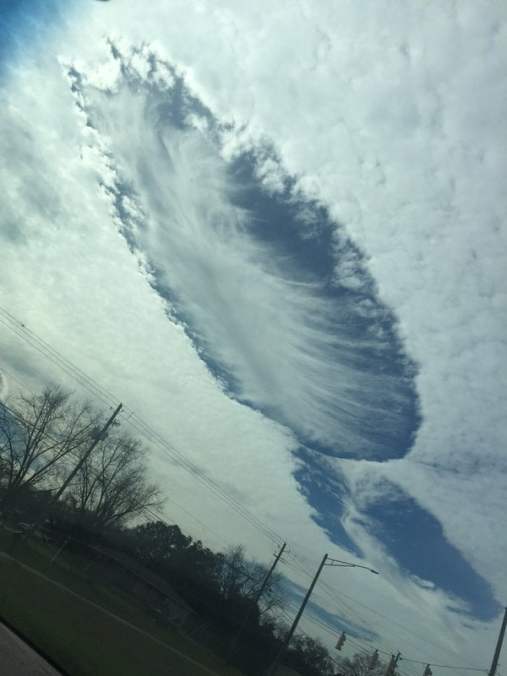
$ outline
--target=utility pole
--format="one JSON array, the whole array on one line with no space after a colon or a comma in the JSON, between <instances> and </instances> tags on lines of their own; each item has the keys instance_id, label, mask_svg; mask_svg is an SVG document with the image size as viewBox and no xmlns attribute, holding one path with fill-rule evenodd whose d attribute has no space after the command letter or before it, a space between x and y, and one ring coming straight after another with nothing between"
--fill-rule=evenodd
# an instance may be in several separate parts
<instances>
[{"instance_id":1,"label":"utility pole","mask_svg":"<svg viewBox=\"0 0 507 676\"><path fill-rule=\"evenodd\" d=\"M495 651L491 667L488 676L495 676L498 663L503 642L507 623L507 606L504 610L504 615L499 635L497 642Z\"/></svg>"},{"instance_id":2,"label":"utility pole","mask_svg":"<svg viewBox=\"0 0 507 676\"><path fill-rule=\"evenodd\" d=\"M93 441L69 475L65 480L62 485L51 498L50 506L55 505L74 477L100 441L106 438L108 429L113 423L115 419L122 409L122 404L120 403L105 424L101 430L96 433ZM31 528L23 535L23 539L31 532L35 531L44 518L45 514L43 511L31 526Z\"/></svg>"},{"instance_id":3,"label":"utility pole","mask_svg":"<svg viewBox=\"0 0 507 676\"><path fill-rule=\"evenodd\" d=\"M245 616L240 628L230 644L227 660L227 662L234 653L239 639L247 624L254 607L256 607L258 602L262 596L273 574L275 569L283 554L286 548L286 542L284 542L276 555L272 564L265 576L253 600L253 602Z\"/></svg>"},{"instance_id":4,"label":"utility pole","mask_svg":"<svg viewBox=\"0 0 507 676\"><path fill-rule=\"evenodd\" d=\"M274 571L284 552L286 548L286 542L284 542L281 547L279 551L276 555L274 560L270 568L267 572L261 585L255 597L255 602L258 602L266 588L271 578Z\"/></svg>"},{"instance_id":5,"label":"utility pole","mask_svg":"<svg viewBox=\"0 0 507 676\"><path fill-rule=\"evenodd\" d=\"M100 441L106 438L108 429L113 423L115 419L122 409L122 404L120 403L100 431L96 433L94 440L65 480L62 485L54 495L53 498L53 503L55 504L72 481L74 477L91 454Z\"/></svg>"},{"instance_id":6,"label":"utility pole","mask_svg":"<svg viewBox=\"0 0 507 676\"><path fill-rule=\"evenodd\" d=\"M393 653L389 662L384 676L392 676L394 675L397 664L401 656L402 655L398 652L395 657Z\"/></svg>"},{"instance_id":7,"label":"utility pole","mask_svg":"<svg viewBox=\"0 0 507 676\"><path fill-rule=\"evenodd\" d=\"M310 597L328 558L328 554L325 554L313 579L289 631L280 649L273 662L266 672L266 676L275 676L278 665L284 654L291 640Z\"/></svg>"},{"instance_id":8,"label":"utility pole","mask_svg":"<svg viewBox=\"0 0 507 676\"><path fill-rule=\"evenodd\" d=\"M368 665L368 670L370 671L378 664L379 654L377 648L371 656Z\"/></svg>"},{"instance_id":9,"label":"utility pole","mask_svg":"<svg viewBox=\"0 0 507 676\"><path fill-rule=\"evenodd\" d=\"M122 404L120 403L102 428L95 436L93 441L87 450L80 459L79 461L53 497L54 504L56 503L73 479L74 477L91 454L100 441L106 438L108 429L113 423L115 419L122 409Z\"/></svg>"}]
</instances>

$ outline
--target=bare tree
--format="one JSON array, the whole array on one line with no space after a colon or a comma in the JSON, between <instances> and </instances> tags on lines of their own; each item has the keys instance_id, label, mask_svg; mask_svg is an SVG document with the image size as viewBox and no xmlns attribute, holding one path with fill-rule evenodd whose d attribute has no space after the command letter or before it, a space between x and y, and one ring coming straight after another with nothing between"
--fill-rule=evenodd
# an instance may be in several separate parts
<instances>
[{"instance_id":1,"label":"bare tree","mask_svg":"<svg viewBox=\"0 0 507 676\"><path fill-rule=\"evenodd\" d=\"M221 595L226 599L241 595L243 587L249 576L246 570L244 549L241 545L228 548L221 558L222 563L218 581Z\"/></svg>"},{"instance_id":2,"label":"bare tree","mask_svg":"<svg viewBox=\"0 0 507 676\"><path fill-rule=\"evenodd\" d=\"M161 504L160 490L154 485L147 482L145 460L146 450L139 441L114 429L101 441L82 464L68 490L68 502L84 516L88 517L95 525L103 527L121 523L140 515L150 508L157 507Z\"/></svg>"},{"instance_id":3,"label":"bare tree","mask_svg":"<svg viewBox=\"0 0 507 676\"><path fill-rule=\"evenodd\" d=\"M240 597L254 599L258 593L267 571L266 567L254 561L246 559L243 546L236 546L228 549L223 556L221 572L219 578L220 591L225 598ZM283 595L281 587L281 576L275 573L271 578L259 602L259 609L261 615L275 608L283 607Z\"/></svg>"},{"instance_id":4,"label":"bare tree","mask_svg":"<svg viewBox=\"0 0 507 676\"><path fill-rule=\"evenodd\" d=\"M275 571L271 576L267 585L259 601L259 605L260 615L263 616L273 610L278 609L283 609L285 606L284 593L282 579L282 575ZM249 562L253 584L249 590L249 594L252 598L256 595L263 582L269 567L254 561Z\"/></svg>"},{"instance_id":5,"label":"bare tree","mask_svg":"<svg viewBox=\"0 0 507 676\"><path fill-rule=\"evenodd\" d=\"M383 676L387 665L380 660L377 660L375 665L370 668L372 657L364 654L355 654L352 659L347 658L342 661L340 667L340 673L344 676Z\"/></svg>"},{"instance_id":6,"label":"bare tree","mask_svg":"<svg viewBox=\"0 0 507 676\"><path fill-rule=\"evenodd\" d=\"M0 403L0 479L4 495L4 505L8 503L10 498L24 488L47 487L54 481L62 467L89 441L96 425L96 420L87 404L75 405L71 402L70 395L59 388L47 387L40 394L24 395L18 396L11 405Z\"/></svg>"}]
</instances>

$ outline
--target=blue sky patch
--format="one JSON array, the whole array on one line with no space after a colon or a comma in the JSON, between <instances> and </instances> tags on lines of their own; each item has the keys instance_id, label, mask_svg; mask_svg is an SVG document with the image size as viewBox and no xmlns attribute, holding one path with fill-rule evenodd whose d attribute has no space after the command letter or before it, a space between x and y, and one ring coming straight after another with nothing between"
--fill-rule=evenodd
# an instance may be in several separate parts
<instances>
[{"instance_id":1,"label":"blue sky patch","mask_svg":"<svg viewBox=\"0 0 507 676\"><path fill-rule=\"evenodd\" d=\"M431 514L418 505L416 501L391 483L387 492L389 496L373 504L363 512L367 518L362 524L375 538L379 539L387 550L407 573L431 582L449 594L460 598L469 604L471 614L481 620L487 621L496 617L500 609L500 604L496 601L490 584L475 571L458 550L446 539L440 522ZM456 612L461 612L454 608L448 608Z\"/></svg>"},{"instance_id":2,"label":"blue sky patch","mask_svg":"<svg viewBox=\"0 0 507 676\"><path fill-rule=\"evenodd\" d=\"M62 21L64 12L74 3L61 0L0 0L0 67L3 62L8 62L19 57L23 52L31 49L43 36L43 31Z\"/></svg>"},{"instance_id":3,"label":"blue sky patch","mask_svg":"<svg viewBox=\"0 0 507 676\"><path fill-rule=\"evenodd\" d=\"M319 590L317 582L316 592L317 596L314 601L311 597L305 610L305 613L312 616L316 622L328 630L336 631L337 635L343 631L347 632L347 634L360 640L373 641L379 638L376 633L362 626L356 624L340 614L331 612L321 607L318 603L318 594ZM303 599L307 589L296 583L284 576L282 582L284 590L290 600L291 606L290 614L295 615Z\"/></svg>"},{"instance_id":4,"label":"blue sky patch","mask_svg":"<svg viewBox=\"0 0 507 676\"><path fill-rule=\"evenodd\" d=\"M294 475L299 484L301 492L315 512L311 517L327 534L331 542L349 551L356 556L363 557L360 549L350 537L342 525L341 520L344 510L344 498L350 494L345 481L340 479L335 468L326 467L326 459L311 449L301 447L294 455L302 462Z\"/></svg>"}]
</instances>

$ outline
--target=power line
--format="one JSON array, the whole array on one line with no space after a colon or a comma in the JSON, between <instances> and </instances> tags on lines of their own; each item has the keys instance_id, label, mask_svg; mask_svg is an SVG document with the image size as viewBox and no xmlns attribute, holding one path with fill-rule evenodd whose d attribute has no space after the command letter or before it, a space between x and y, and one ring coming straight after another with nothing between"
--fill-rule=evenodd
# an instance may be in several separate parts
<instances>
[{"instance_id":1,"label":"power line","mask_svg":"<svg viewBox=\"0 0 507 676\"><path fill-rule=\"evenodd\" d=\"M216 540L220 542L227 548L230 544L215 530L205 523L191 512L177 502L173 499L166 496L167 497L163 498L168 500L178 507L179 509L185 513L192 519L196 522L200 524L206 531L211 531L214 535ZM150 515L160 521L166 522L166 519L162 515L158 513L153 509L149 508L147 511Z\"/></svg>"},{"instance_id":2,"label":"power line","mask_svg":"<svg viewBox=\"0 0 507 676\"><path fill-rule=\"evenodd\" d=\"M467 671L487 673L488 669L484 669L472 667L467 667L451 665L436 664L428 661L424 661L406 658L402 655L399 660L413 664L428 665L438 668L442 668L460 671ZM330 634L330 635L336 636L336 629L333 629L323 621L314 619L313 621ZM371 654L371 652L366 649L354 639L351 639L349 635L347 635L347 641L353 645L356 645L361 652L366 655ZM391 653L377 648L378 652L387 656L391 656Z\"/></svg>"},{"instance_id":3,"label":"power line","mask_svg":"<svg viewBox=\"0 0 507 676\"><path fill-rule=\"evenodd\" d=\"M335 636L337 630L326 622L317 617L315 613L311 612L307 620L318 626L333 636ZM151 508L146 508L144 511L154 518L163 522L168 525L167 519ZM170 498L168 499L182 509L205 528L207 530L210 528L197 517L184 508L175 501ZM25 423L27 422L19 414L19 413L6 404L2 406L14 417L18 420ZM54 443L58 443L62 440L56 438L52 435L47 435ZM283 614L289 619L289 614L282 610ZM357 644L364 653L368 652L358 644ZM80 457L71 452L72 457ZM294 607L294 605L291 601L288 605ZM219 536L218 536L221 541L226 542ZM351 643L355 643L352 639Z\"/></svg>"},{"instance_id":4,"label":"power line","mask_svg":"<svg viewBox=\"0 0 507 676\"><path fill-rule=\"evenodd\" d=\"M380 653L387 655L391 655L391 653L372 646L366 647L359 642L359 641L354 638L352 638L347 633L347 642L351 643L354 646L365 654L371 655L372 651L376 649Z\"/></svg>"},{"instance_id":5,"label":"power line","mask_svg":"<svg viewBox=\"0 0 507 676\"><path fill-rule=\"evenodd\" d=\"M198 465L189 460L171 444L167 441L134 413L133 419L128 423L144 436L150 439L162 448L166 454L174 460L218 497L225 502L235 511L272 542L277 545L283 543L283 538L264 523L234 497L222 488L219 483L210 477L206 476L205 471L201 469Z\"/></svg>"},{"instance_id":6,"label":"power line","mask_svg":"<svg viewBox=\"0 0 507 676\"><path fill-rule=\"evenodd\" d=\"M359 613L356 608L355 608L341 598L338 592L328 583L322 578L319 582L319 586L323 587L327 590L328 596L331 597L338 607L344 608L344 615L352 615L358 619L358 626L366 628L377 636L377 631L364 616ZM301 563L298 558L293 555L294 560L293 564L299 571L312 578L313 574L308 571ZM319 598L324 599L322 593L317 591L316 596ZM326 603L330 602L328 597L324 602Z\"/></svg>"},{"instance_id":7,"label":"power line","mask_svg":"<svg viewBox=\"0 0 507 676\"><path fill-rule=\"evenodd\" d=\"M306 621L318 626L336 640L338 630L330 625L322 619L317 617L315 613L311 613L306 619ZM364 655L371 655L372 651L371 647L366 648L354 639L351 638L349 634L347 634L347 642L356 646L356 649L360 651ZM293 603L288 603L290 608L297 609L296 605ZM303 630L298 628L298 633L309 635ZM387 656L392 654L388 652L379 650L379 652L384 652Z\"/></svg>"},{"instance_id":8,"label":"power line","mask_svg":"<svg viewBox=\"0 0 507 676\"><path fill-rule=\"evenodd\" d=\"M237 498L224 489L218 482L206 475L205 471L195 463L191 461L181 452L135 413L133 409L126 407L125 410L129 415L125 422L156 444L179 466L189 473L218 498L224 502L241 517L273 543L279 546L285 539L239 502ZM0 306L0 322L33 348L58 366L97 398L109 406L117 404L118 398L65 357L49 344L28 328L6 309ZM421 637L396 620L390 618L343 592L338 595L328 583L322 581L322 585L327 589L335 600L343 596L381 618L397 626L404 631L419 640ZM487 669L431 664L439 668L444 668L468 671L487 672ZM297 555L293 552L288 552L292 557L296 565L306 574L312 576L306 569ZM419 664L427 664L431 662L406 658L401 658L408 662ZM370 624L359 616L355 608L353 612L367 628ZM442 651L441 647L425 638L425 643L429 643ZM341 604L346 605L342 598Z\"/></svg>"},{"instance_id":9,"label":"power line","mask_svg":"<svg viewBox=\"0 0 507 676\"><path fill-rule=\"evenodd\" d=\"M144 436L149 438L160 447L180 466L195 477L198 481L254 527L273 543L279 546L283 541L282 536L277 533L263 522L214 480L206 475L204 470L187 458L148 424L143 421L132 409L125 407L125 411L130 413L129 418L125 421ZM95 396L109 405L114 404L118 399L75 365L64 357L0 305L0 313L4 318L0 317L0 321L20 338L26 341L29 345L55 363Z\"/></svg>"},{"instance_id":10,"label":"power line","mask_svg":"<svg viewBox=\"0 0 507 676\"><path fill-rule=\"evenodd\" d=\"M228 543L210 526L201 521L198 517L191 513L172 498L166 496L166 499L172 502L193 519L199 523L207 531L211 531L226 547L231 543ZM4 409L8 411L14 418L23 423L27 422L20 416L18 412L13 409L4 402L2 405ZM166 521L160 514L156 514L154 510L148 509L145 511L160 520ZM47 436L53 443L61 443L62 439L58 439L47 432ZM9 377L13 377L18 383L22 387L26 389L26 386L9 371ZM75 452L68 452L72 457L79 459Z\"/></svg>"},{"instance_id":11,"label":"power line","mask_svg":"<svg viewBox=\"0 0 507 676\"><path fill-rule=\"evenodd\" d=\"M416 664L424 665L428 664L432 667L455 670L465 671L469 671L487 673L489 669L485 668L470 667L440 664L437 664L427 660L425 661L418 660L407 658L402 655L400 658L401 661L408 662Z\"/></svg>"},{"instance_id":12,"label":"power line","mask_svg":"<svg viewBox=\"0 0 507 676\"><path fill-rule=\"evenodd\" d=\"M204 471L199 466L188 459L149 425L139 418L131 408L125 406L125 412L129 412L129 417L125 422L160 446L176 463L194 476L217 497L226 502L229 506L273 543L279 546L284 538L264 523L210 477L206 476ZM27 327L6 309L0 306L0 313L4 318L3 322L0 316L0 321L19 337L56 364L79 382L101 400L110 405L117 402L115 395L100 385L97 381L59 353L58 351Z\"/></svg>"},{"instance_id":13,"label":"power line","mask_svg":"<svg viewBox=\"0 0 507 676\"><path fill-rule=\"evenodd\" d=\"M406 662L424 665L428 664L435 667L455 670L468 671L487 673L488 669L448 665L436 664L424 660L424 661L403 657L399 658ZM314 613L309 614L308 621L318 626L330 635L336 636L337 629L332 626L320 618ZM359 639L352 638L347 634L347 639L352 645L356 645L361 652L365 655L369 655L371 653L359 643ZM151 508L147 508L145 511L166 524L169 525L167 521ZM2 406L15 417L24 421L14 409L3 403ZM290 621L292 617L283 609L278 610ZM207 530L208 526L188 512L191 517L197 519ZM377 648L378 652L388 655L392 653ZM298 633L303 634L309 638L312 638L303 630L299 630ZM54 442L59 442L51 435L47 436ZM297 608L294 603L289 602L289 607ZM337 662L329 655L332 661ZM68 454L74 455L72 452ZM181 508L186 512L185 508Z\"/></svg>"},{"instance_id":14,"label":"power line","mask_svg":"<svg viewBox=\"0 0 507 676\"><path fill-rule=\"evenodd\" d=\"M89 390L92 389L95 396L108 404L114 404L118 399L113 395L59 353L50 345L44 341L0 305L0 314L4 316L0 318L0 322L20 338L26 342L33 348L55 363L65 372L79 382Z\"/></svg>"},{"instance_id":15,"label":"power line","mask_svg":"<svg viewBox=\"0 0 507 676\"><path fill-rule=\"evenodd\" d=\"M224 539L211 527L203 522L196 516L191 513L173 499L166 496L166 499L172 502L203 526L205 530L213 532L219 539L222 543L227 546L231 543L226 543ZM19 413L3 402L3 407L14 417L21 422L26 423L26 422L19 414ZM146 512L150 512L152 516L160 520L166 520L161 515L157 514L152 510L145 510ZM47 434L48 438L55 443L61 443L62 439L56 439L52 434ZM74 452L68 452L73 457L79 458ZM26 387L16 378L15 379L22 387ZM11 378L12 375L9 370L9 375Z\"/></svg>"},{"instance_id":16,"label":"power line","mask_svg":"<svg viewBox=\"0 0 507 676\"><path fill-rule=\"evenodd\" d=\"M488 668L470 667L462 667L464 666L438 664L434 663L429 660L419 660L405 657L403 656L399 659L412 664L429 665L438 668L452 669L458 671L468 671L484 673L488 672ZM337 631L337 630L320 618L317 618L314 613L311 613L311 619L307 619L321 628L329 634L335 636ZM366 655L369 652L358 642L361 640L356 637L352 638L347 634L347 641L354 645L358 646ZM377 648L378 652L387 656L391 656L390 652ZM288 604L295 608L295 604Z\"/></svg>"}]
</instances>

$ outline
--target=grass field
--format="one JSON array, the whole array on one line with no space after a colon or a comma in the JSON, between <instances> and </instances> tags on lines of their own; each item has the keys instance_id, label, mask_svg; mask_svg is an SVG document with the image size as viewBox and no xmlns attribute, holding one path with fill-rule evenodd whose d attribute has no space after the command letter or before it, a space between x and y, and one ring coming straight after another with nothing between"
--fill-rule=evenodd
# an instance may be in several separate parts
<instances>
[{"instance_id":1,"label":"grass field","mask_svg":"<svg viewBox=\"0 0 507 676\"><path fill-rule=\"evenodd\" d=\"M68 555L62 555L51 565L52 549L44 543L24 541L16 543L12 549L13 539L4 532L0 532L0 552L7 552L0 555L0 615L72 676L180 676L198 676L212 673L221 676L241 676L235 668L225 666L220 658L174 630L159 626L145 610L125 595L89 582L79 573L78 562Z\"/></svg>"}]
</instances>

